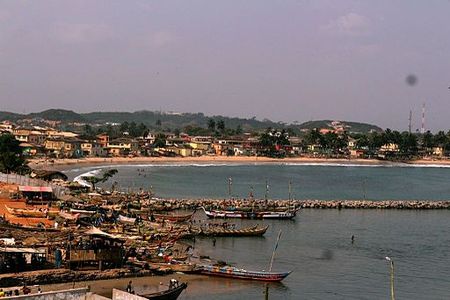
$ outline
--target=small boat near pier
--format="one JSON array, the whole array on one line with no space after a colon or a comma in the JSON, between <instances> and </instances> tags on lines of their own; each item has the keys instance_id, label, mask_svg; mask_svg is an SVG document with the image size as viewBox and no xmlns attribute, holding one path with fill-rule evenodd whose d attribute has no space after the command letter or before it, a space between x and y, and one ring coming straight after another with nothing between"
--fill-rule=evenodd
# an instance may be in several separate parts
<instances>
[{"instance_id":1,"label":"small boat near pier","mask_svg":"<svg viewBox=\"0 0 450 300\"><path fill-rule=\"evenodd\" d=\"M223 267L211 265L202 265L201 268L200 273L205 275L225 277L239 279L256 280L260 281L279 282L288 276L292 272L278 272L256 271L252 271L238 268L230 266L223 266Z\"/></svg>"},{"instance_id":2,"label":"small boat near pier","mask_svg":"<svg viewBox=\"0 0 450 300\"><path fill-rule=\"evenodd\" d=\"M208 218L220 218L225 219L229 218L250 219L292 219L296 216L298 209L293 210L279 211L248 211L250 212L235 210L237 211L219 210L208 210L203 207L201 207L205 213Z\"/></svg>"},{"instance_id":3,"label":"small boat near pier","mask_svg":"<svg viewBox=\"0 0 450 300\"><path fill-rule=\"evenodd\" d=\"M220 227L216 228L200 229L198 233L199 236L223 237L235 237L256 236L260 236L264 235L267 230L269 226L267 225L265 226L253 226L245 228L237 229L222 228Z\"/></svg>"}]
</instances>

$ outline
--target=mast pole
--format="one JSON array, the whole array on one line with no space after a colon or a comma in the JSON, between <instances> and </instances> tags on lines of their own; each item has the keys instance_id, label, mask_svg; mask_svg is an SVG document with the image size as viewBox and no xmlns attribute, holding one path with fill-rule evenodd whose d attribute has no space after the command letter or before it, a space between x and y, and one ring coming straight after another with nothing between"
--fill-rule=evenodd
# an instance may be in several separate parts
<instances>
[{"instance_id":1,"label":"mast pole","mask_svg":"<svg viewBox=\"0 0 450 300\"><path fill-rule=\"evenodd\" d=\"M289 193L289 197L288 200L291 201L292 197L292 183L290 179L288 185L289 191L288 189Z\"/></svg>"},{"instance_id":2,"label":"mast pole","mask_svg":"<svg viewBox=\"0 0 450 300\"><path fill-rule=\"evenodd\" d=\"M269 187L268 182L266 179L266 183L265 198L265 205L267 206L268 199Z\"/></svg>"},{"instance_id":3,"label":"mast pole","mask_svg":"<svg viewBox=\"0 0 450 300\"><path fill-rule=\"evenodd\" d=\"M289 207L288 210L292 209L292 182L293 181L289 180L289 186L288 184L289 190L289 196L288 203Z\"/></svg>"},{"instance_id":4,"label":"mast pole","mask_svg":"<svg viewBox=\"0 0 450 300\"><path fill-rule=\"evenodd\" d=\"M281 237L282 230L280 230L278 234L277 240L273 251L272 254L269 267L269 272L273 271L272 270L273 263L275 256L276 251L278 246L279 241Z\"/></svg>"}]
</instances>

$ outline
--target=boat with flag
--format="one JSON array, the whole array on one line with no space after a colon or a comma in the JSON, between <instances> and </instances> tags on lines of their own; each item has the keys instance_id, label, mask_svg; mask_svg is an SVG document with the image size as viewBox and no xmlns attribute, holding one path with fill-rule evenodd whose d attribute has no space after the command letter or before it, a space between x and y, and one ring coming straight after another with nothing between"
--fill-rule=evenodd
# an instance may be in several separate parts
<instances>
[{"instance_id":1,"label":"boat with flag","mask_svg":"<svg viewBox=\"0 0 450 300\"><path fill-rule=\"evenodd\" d=\"M296 215L299 210L300 209L290 205L286 209L282 210L256 209L254 208L254 204L253 187L252 187L249 195L250 201L252 203L252 209L248 211L246 210L208 210L204 207L201 207L205 213L208 218L222 218L224 219L229 218L252 219L293 219ZM269 185L266 180L266 189L264 199L266 209L267 207L269 191ZM230 199L232 198L232 180L230 177L228 181L229 187L228 186ZM289 181L289 203L291 203L292 195L291 185L291 181Z\"/></svg>"}]
</instances>

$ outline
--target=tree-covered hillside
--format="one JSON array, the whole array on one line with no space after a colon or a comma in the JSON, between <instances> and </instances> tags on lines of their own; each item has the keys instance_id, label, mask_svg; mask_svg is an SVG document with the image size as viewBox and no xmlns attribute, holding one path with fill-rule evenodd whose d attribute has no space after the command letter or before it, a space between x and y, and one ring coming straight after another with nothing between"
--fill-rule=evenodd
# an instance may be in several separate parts
<instances>
[{"instance_id":1,"label":"tree-covered hillside","mask_svg":"<svg viewBox=\"0 0 450 300\"><path fill-rule=\"evenodd\" d=\"M222 120L225 124L226 128L237 128L238 126L245 131L259 131L268 128L290 128L296 130L319 128L332 128L331 123L334 122L330 120L312 121L306 122L302 124L288 124L281 122L275 122L267 119L259 120L255 118L243 118L220 116L206 116L202 113L164 113L144 110L133 112L103 112L77 113L69 110L57 109L50 109L38 113L22 114L7 112L0 112L0 121L7 120L17 122L23 119L29 119L59 121L64 125L72 123L84 123L92 125L98 124L103 125L106 123L120 123L129 122L142 123L151 128L174 129L182 129L188 126L195 127L208 128L208 121L211 119L218 121ZM365 133L371 131L382 131L380 127L370 124L342 121L341 122L349 132L358 132Z\"/></svg>"}]
</instances>

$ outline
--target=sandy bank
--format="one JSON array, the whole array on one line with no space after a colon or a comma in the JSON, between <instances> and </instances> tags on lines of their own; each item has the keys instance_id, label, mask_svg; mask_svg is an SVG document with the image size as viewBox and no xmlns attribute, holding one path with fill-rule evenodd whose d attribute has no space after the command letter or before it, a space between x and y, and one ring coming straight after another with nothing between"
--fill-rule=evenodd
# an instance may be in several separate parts
<instances>
[{"instance_id":1,"label":"sandy bank","mask_svg":"<svg viewBox=\"0 0 450 300\"><path fill-rule=\"evenodd\" d=\"M206 163L249 164L261 164L265 163L270 164L290 163L309 164L324 164L328 163L345 164L376 165L393 165L402 163L377 160L375 159L337 159L315 158L300 157L279 159L266 157L250 157L244 156L240 157L212 156L203 156L199 157L177 157L173 158L167 157L142 157L126 158L122 157L108 158L93 158L71 159L56 159L52 160L36 159L30 159L29 164L32 168L53 169L63 169L68 166L79 165L94 165L117 164L136 164L140 163L157 164L184 163L188 164L197 163ZM424 159L408 162L406 164L425 165L450 165L450 160L429 160Z\"/></svg>"}]
</instances>

